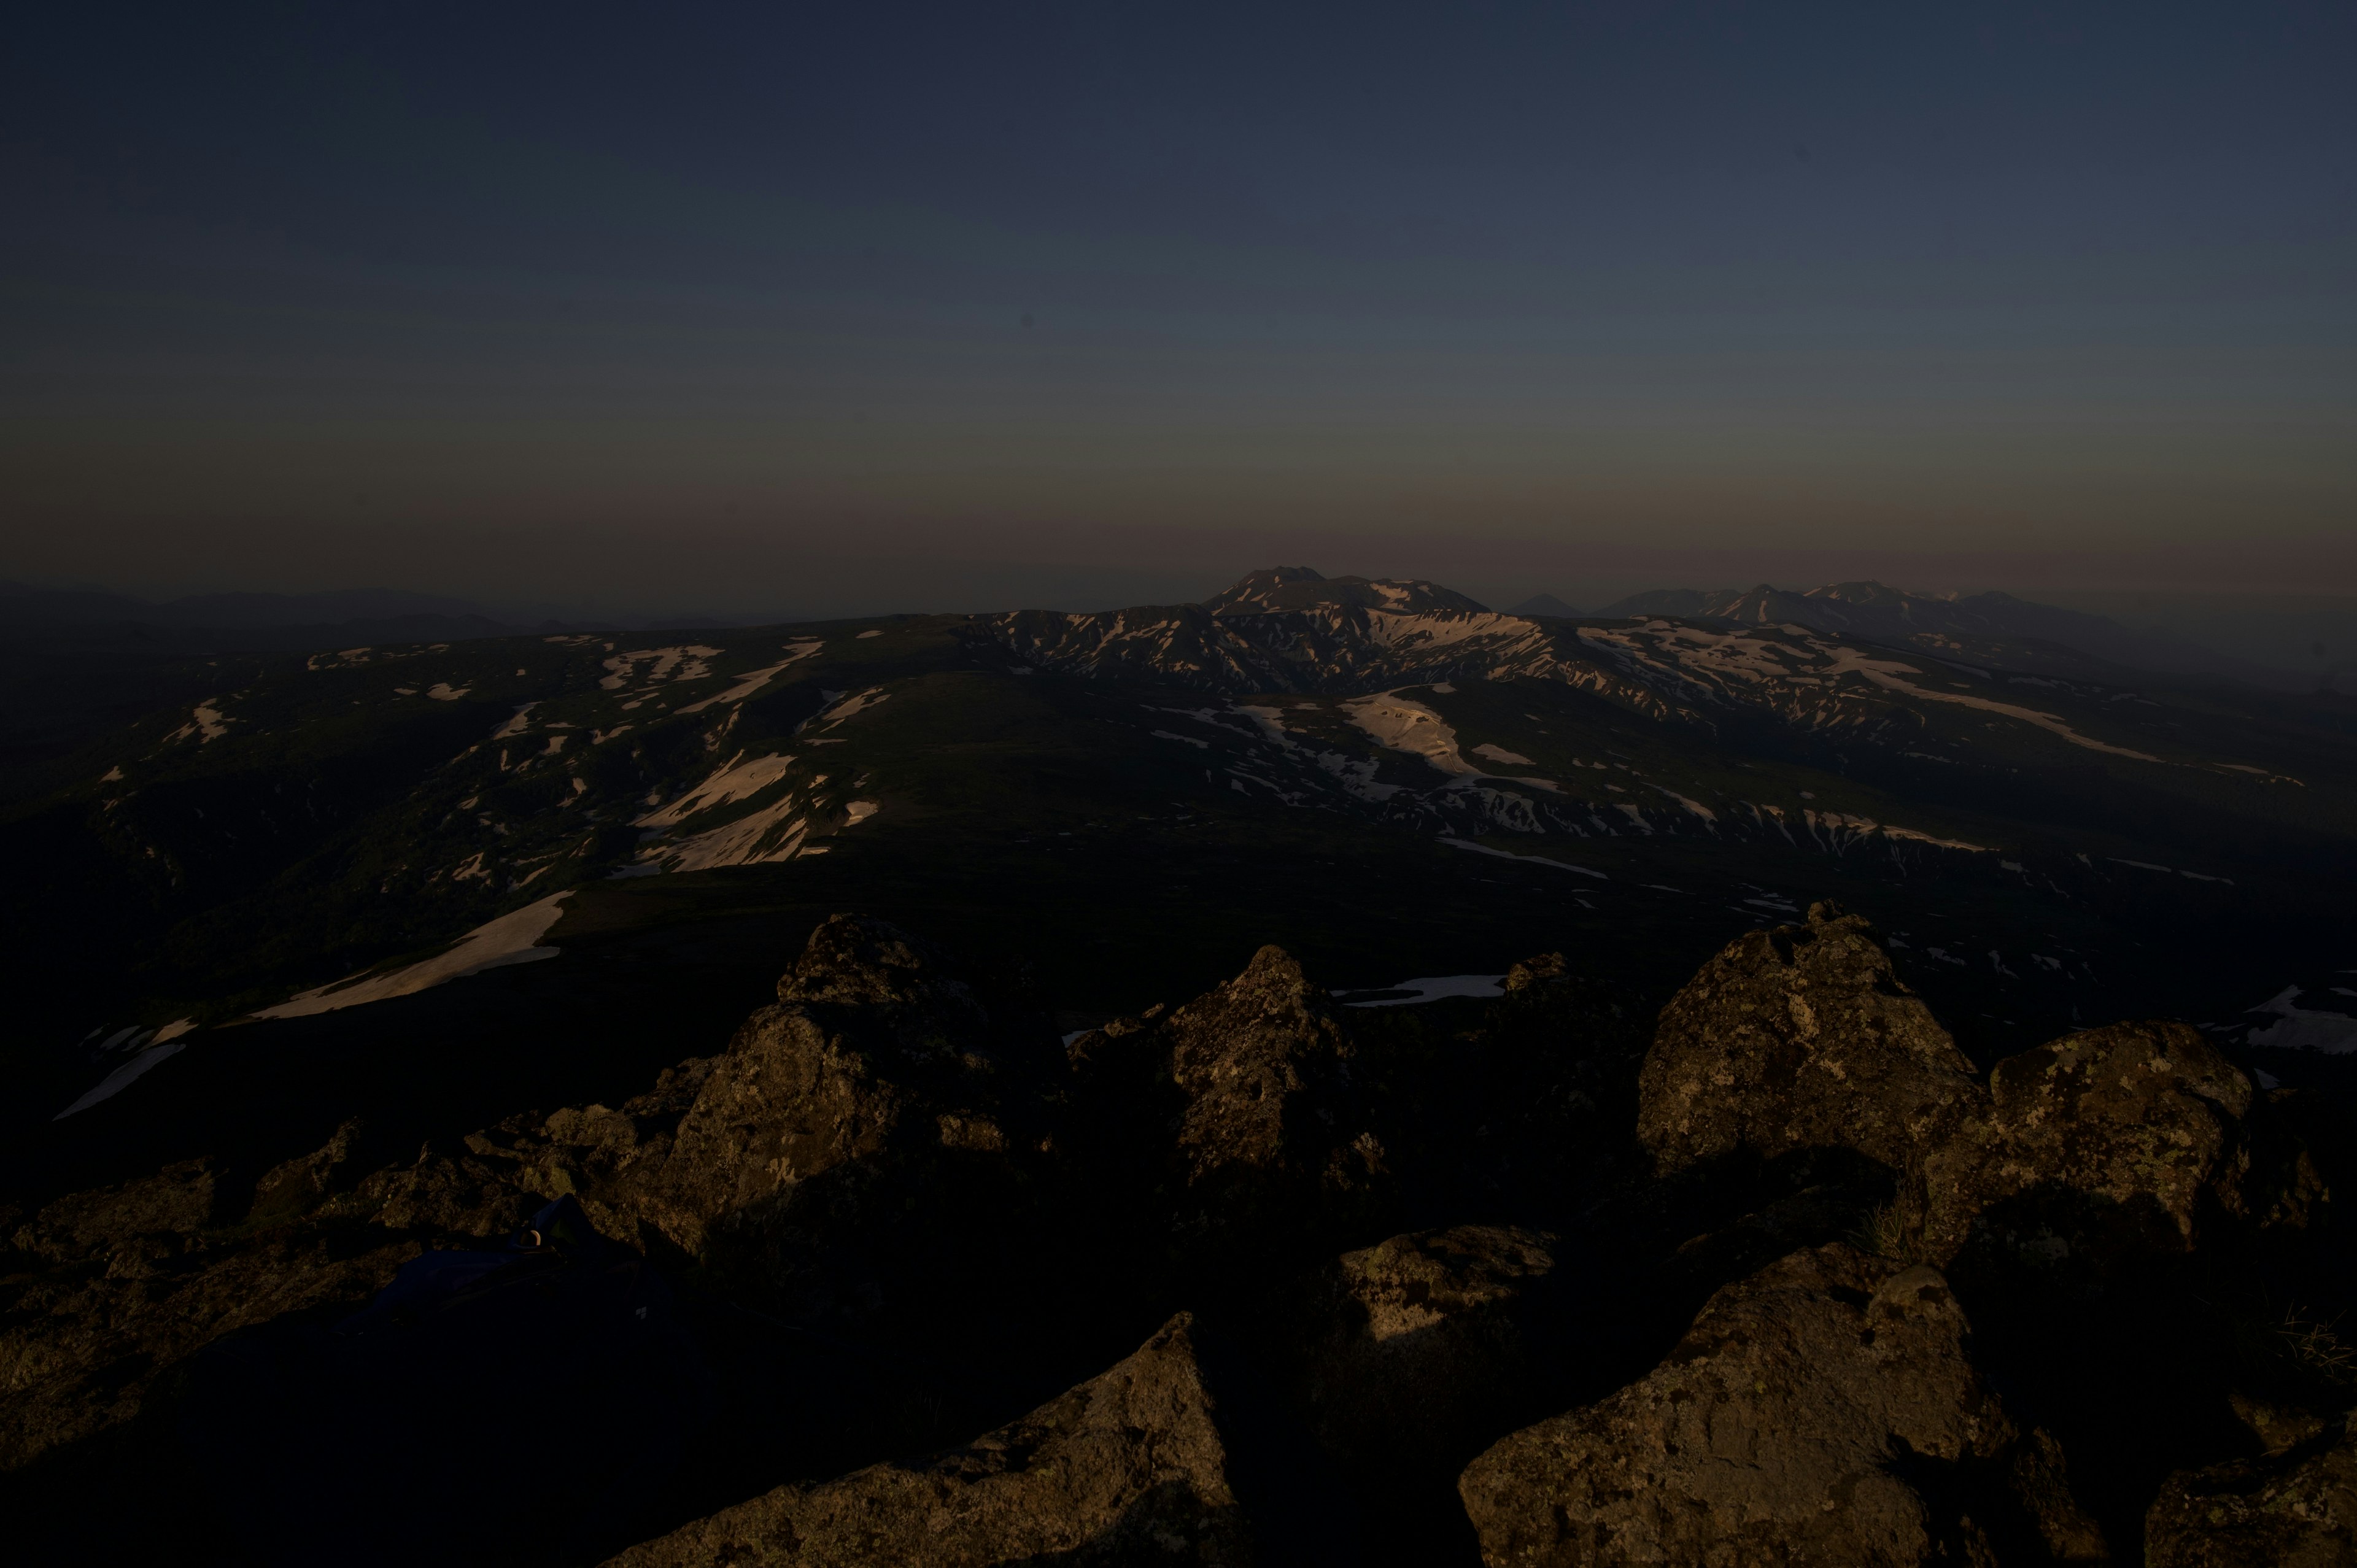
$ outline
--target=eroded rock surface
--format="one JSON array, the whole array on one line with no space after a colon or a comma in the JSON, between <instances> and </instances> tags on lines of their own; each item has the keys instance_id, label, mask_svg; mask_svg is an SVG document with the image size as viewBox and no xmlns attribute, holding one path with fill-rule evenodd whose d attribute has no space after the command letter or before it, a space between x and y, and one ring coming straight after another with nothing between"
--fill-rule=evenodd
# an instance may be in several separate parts
<instances>
[{"instance_id":1,"label":"eroded rock surface","mask_svg":"<svg viewBox=\"0 0 2357 1568\"><path fill-rule=\"evenodd\" d=\"M1991 1074L1991 1096L1924 1155L1910 1185L1922 1255L1943 1264L1964 1258L1975 1267L2073 1273L2092 1284L2122 1260L2187 1255L2210 1223L2263 1226L2301 1223L2321 1192L2297 1144L2253 1137L2251 1082L2193 1028L2181 1024L2136 1022L2085 1031L2005 1059Z\"/></svg>"},{"instance_id":2,"label":"eroded rock surface","mask_svg":"<svg viewBox=\"0 0 2357 1568\"><path fill-rule=\"evenodd\" d=\"M216 1223L215 1174L207 1162L192 1160L147 1178L59 1199L16 1231L0 1323L0 1471L13 1470L53 1449L129 1422L140 1415L159 1376L207 1344L235 1328L320 1306L362 1304L420 1249L415 1240L350 1223L255 1236Z\"/></svg>"},{"instance_id":3,"label":"eroded rock surface","mask_svg":"<svg viewBox=\"0 0 2357 1568\"><path fill-rule=\"evenodd\" d=\"M2340 1568L2357 1561L2357 1444L2341 1430L2320 1442L2311 1442L2287 1453L2170 1475L2147 1520L2146 1559L2148 1568Z\"/></svg>"},{"instance_id":4,"label":"eroded rock surface","mask_svg":"<svg viewBox=\"0 0 2357 1568\"><path fill-rule=\"evenodd\" d=\"M882 1464L818 1486L781 1487L624 1552L613 1560L616 1568L847 1568L888 1563L912 1568L966 1568L1052 1562L1078 1564L1189 1563L1236 1568L1252 1561L1251 1543L1234 1498L1217 1404L1205 1386L1190 1319L1181 1314L1120 1364L1015 1423L920 1465Z\"/></svg>"},{"instance_id":5,"label":"eroded rock surface","mask_svg":"<svg viewBox=\"0 0 2357 1568\"><path fill-rule=\"evenodd\" d=\"M1805 1148L1847 1148L1897 1168L1957 1112L1982 1095L1971 1064L1918 996L1899 981L1866 920L1821 903L1810 908L1806 925L1747 933L1713 958L1664 1009L1640 1077L1637 1132L1665 1174L1746 1149L1770 1158Z\"/></svg>"},{"instance_id":6,"label":"eroded rock surface","mask_svg":"<svg viewBox=\"0 0 2357 1568\"><path fill-rule=\"evenodd\" d=\"M1176 1010L1157 1027L1172 1082L1184 1099L1175 1144L1190 1201L1181 1224L1200 1234L1228 1227L1290 1229L1319 1210L1361 1209L1385 1174L1385 1157L1353 1071L1356 1048L1327 992L1311 983L1294 957L1274 946L1261 949L1240 976Z\"/></svg>"},{"instance_id":7,"label":"eroded rock surface","mask_svg":"<svg viewBox=\"0 0 2357 1568\"><path fill-rule=\"evenodd\" d=\"M1313 1338L1305 1359L1305 1398L1321 1441L1360 1468L1388 1474L1408 1470L1437 1455L1461 1455L1518 1403L1536 1369L1523 1318L1556 1271L1555 1237L1513 1227L1467 1226L1404 1235L1342 1255L1322 1283L1318 1305L1327 1327Z\"/></svg>"},{"instance_id":8,"label":"eroded rock surface","mask_svg":"<svg viewBox=\"0 0 2357 1568\"><path fill-rule=\"evenodd\" d=\"M1486 1562L1493 1565L1756 1563L1877 1565L1989 1559L1989 1526L1957 1506L1960 1494L2002 1487L2000 1462L2018 1434L1968 1357L1966 1318L1937 1270L1900 1265L1836 1244L1794 1254L1717 1294L1671 1355L1649 1376L1609 1398L1509 1435L1475 1460L1459 1482Z\"/></svg>"}]
</instances>

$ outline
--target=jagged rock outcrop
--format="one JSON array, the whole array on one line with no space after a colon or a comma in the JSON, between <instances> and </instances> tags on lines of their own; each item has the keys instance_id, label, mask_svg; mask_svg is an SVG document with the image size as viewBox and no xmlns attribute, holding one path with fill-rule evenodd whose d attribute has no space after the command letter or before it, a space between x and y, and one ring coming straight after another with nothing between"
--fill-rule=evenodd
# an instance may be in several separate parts
<instances>
[{"instance_id":1,"label":"jagged rock outcrop","mask_svg":"<svg viewBox=\"0 0 2357 1568\"><path fill-rule=\"evenodd\" d=\"M2254 1090L2248 1079L2194 1029L2179 1023L2120 1024L2076 1034L2002 1060L1991 1074L1991 1095L1924 1155L1910 1183L1907 1205L1921 1254L1943 1264L2069 1275L2092 1287L2122 1260L2186 1255L2213 1223L2262 1227L2302 1224L2321 1189L2296 1141L2252 1125Z\"/></svg>"},{"instance_id":2,"label":"jagged rock outcrop","mask_svg":"<svg viewBox=\"0 0 2357 1568\"><path fill-rule=\"evenodd\" d=\"M351 1168L358 1123L346 1123L323 1147L266 1171L246 1194L218 1190L218 1173L205 1161L176 1165L152 1178L58 1199L14 1234L13 1297L0 1318L0 1383L12 1393L0 1425L0 1468L137 1414L153 1378L223 1335L286 1313L338 1303L359 1306L423 1247L501 1240L550 1198L573 1193L605 1235L703 1255L762 1299L812 1309L875 1305L878 1274L908 1274L907 1257L886 1256L896 1238L929 1268L958 1270L966 1248L992 1244L972 1223L974 1206L990 1202L1006 1138L996 1117L998 1068L985 1013L930 950L883 923L838 915L821 926L780 987L780 1004L755 1014L723 1056L685 1061L619 1109L595 1105L520 1115L404 1165L361 1176ZM938 1202L918 1204L920 1190L939 1180Z\"/></svg>"},{"instance_id":3,"label":"jagged rock outcrop","mask_svg":"<svg viewBox=\"0 0 2357 1568\"><path fill-rule=\"evenodd\" d=\"M1871 1565L1993 1561L2003 1528L2029 1530L2007 1464L2020 1434L1970 1359L1967 1324L1943 1275L1835 1245L1796 1253L1717 1294L1671 1355L1651 1375L1610 1398L1508 1435L1468 1466L1459 1487L1490 1565L1758 1563Z\"/></svg>"},{"instance_id":4,"label":"jagged rock outcrop","mask_svg":"<svg viewBox=\"0 0 2357 1568\"><path fill-rule=\"evenodd\" d=\"M2147 1568L2338 1568L2357 1561L2357 1444L2339 1423L2324 1437L2271 1455L2170 1475L2146 1519Z\"/></svg>"},{"instance_id":5,"label":"jagged rock outcrop","mask_svg":"<svg viewBox=\"0 0 2357 1568\"><path fill-rule=\"evenodd\" d=\"M881 1464L822 1485L783 1487L619 1554L614 1568L853 1568L889 1563L908 1568L979 1568L1049 1562L1104 1564L1148 1563L1240 1568L1252 1561L1252 1544L1234 1496L1218 1402L1206 1386L1190 1318L1181 1314L1122 1362L1024 1418L920 1465Z\"/></svg>"},{"instance_id":6,"label":"jagged rock outcrop","mask_svg":"<svg viewBox=\"0 0 2357 1568\"><path fill-rule=\"evenodd\" d=\"M479 1240L502 1236L546 1199L572 1193L605 1235L642 1240L656 1231L642 1222L643 1195L669 1153L673 1131L719 1058L705 1057L663 1070L653 1088L613 1109L600 1104L562 1108L549 1114L523 1113L468 1135L453 1149L428 1147L410 1165L374 1172L358 1183L358 1197L372 1207L376 1224Z\"/></svg>"},{"instance_id":7,"label":"jagged rock outcrop","mask_svg":"<svg viewBox=\"0 0 2357 1568\"><path fill-rule=\"evenodd\" d=\"M851 1165L892 1157L921 1159L944 1150L1000 1154L1007 1142L995 1108L1000 1063L992 1051L988 1014L936 952L885 922L837 915L821 925L779 987L779 1003L754 1013L710 1070L678 1127L645 1201L651 1216L685 1251L703 1251L716 1223L790 1197L797 1188Z\"/></svg>"},{"instance_id":8,"label":"jagged rock outcrop","mask_svg":"<svg viewBox=\"0 0 2357 1568\"><path fill-rule=\"evenodd\" d=\"M161 1375L207 1344L241 1326L324 1305L362 1304L420 1249L415 1240L350 1222L256 1234L221 1221L216 1171L207 1161L189 1161L151 1177L59 1198L11 1237L0 1336L0 1471L14 1470L53 1449L136 1419Z\"/></svg>"},{"instance_id":9,"label":"jagged rock outcrop","mask_svg":"<svg viewBox=\"0 0 2357 1568\"><path fill-rule=\"evenodd\" d=\"M1323 1214L1365 1212L1385 1174L1385 1155L1353 1071L1356 1047L1326 992L1311 983L1292 956L1274 946L1262 948L1238 977L1174 1011L1157 1029L1172 1082L1183 1098L1176 1137L1177 1157L1189 1197L1181 1230L1200 1234L1234 1228L1294 1230Z\"/></svg>"},{"instance_id":10,"label":"jagged rock outcrop","mask_svg":"<svg viewBox=\"0 0 2357 1568\"><path fill-rule=\"evenodd\" d=\"M1747 933L1708 961L1664 1009L1640 1076L1637 1132L1664 1174L1744 1150L1772 1157L1805 1148L1847 1148L1896 1168L1956 1114L1982 1098L1971 1064L1921 1000L1900 981L1866 920L1822 902L1810 908L1806 924Z\"/></svg>"},{"instance_id":11,"label":"jagged rock outcrop","mask_svg":"<svg viewBox=\"0 0 2357 1568\"><path fill-rule=\"evenodd\" d=\"M1464 1226L1399 1236L1343 1255L1320 1281L1313 1309L1322 1327L1311 1336L1303 1358L1303 1400L1319 1439L1356 1471L1393 1476L1449 1455L1460 1461L1524 1402L1539 1359L1524 1322L1556 1272L1555 1237L1513 1227Z\"/></svg>"}]
</instances>

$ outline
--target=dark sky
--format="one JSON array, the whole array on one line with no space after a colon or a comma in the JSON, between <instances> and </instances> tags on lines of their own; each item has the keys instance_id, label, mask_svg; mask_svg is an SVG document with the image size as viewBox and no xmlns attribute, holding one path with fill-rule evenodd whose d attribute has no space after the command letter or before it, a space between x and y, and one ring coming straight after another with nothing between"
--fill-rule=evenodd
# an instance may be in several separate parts
<instances>
[{"instance_id":1,"label":"dark sky","mask_svg":"<svg viewBox=\"0 0 2357 1568\"><path fill-rule=\"evenodd\" d=\"M1875 574L1916 585L2357 587L2357 6L2313 5L1338 6L361 5L48 6L19 15L1 59L0 575L167 591L372 585L613 604L872 609L1160 595L1272 561L1441 576L1484 595Z\"/></svg>"}]
</instances>

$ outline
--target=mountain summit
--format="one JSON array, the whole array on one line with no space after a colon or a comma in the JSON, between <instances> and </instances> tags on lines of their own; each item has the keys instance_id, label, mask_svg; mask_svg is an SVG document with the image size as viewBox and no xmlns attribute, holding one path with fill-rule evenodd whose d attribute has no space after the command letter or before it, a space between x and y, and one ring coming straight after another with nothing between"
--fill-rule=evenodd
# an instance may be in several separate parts
<instances>
[{"instance_id":1,"label":"mountain summit","mask_svg":"<svg viewBox=\"0 0 2357 1568\"><path fill-rule=\"evenodd\" d=\"M1423 580L1372 580L1356 575L1328 579L1310 568L1278 566L1254 571L1204 604L1215 615L1248 614L1313 609L1329 606L1366 608L1414 614L1445 611L1485 614L1487 607L1461 594Z\"/></svg>"}]
</instances>

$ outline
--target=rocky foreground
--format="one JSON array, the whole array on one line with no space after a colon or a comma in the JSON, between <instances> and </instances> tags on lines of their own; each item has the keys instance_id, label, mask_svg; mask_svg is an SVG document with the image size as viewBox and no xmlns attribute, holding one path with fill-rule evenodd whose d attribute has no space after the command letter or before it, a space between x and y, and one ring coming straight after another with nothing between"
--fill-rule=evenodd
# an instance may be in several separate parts
<instances>
[{"instance_id":1,"label":"rocky foreground","mask_svg":"<svg viewBox=\"0 0 2357 1568\"><path fill-rule=\"evenodd\" d=\"M2089 1029L1980 1069L1901 983L1866 923L1820 905L1803 925L1750 933L1710 961L1647 1026L1635 1004L1553 955L1517 965L1500 1001L1345 1013L1273 947L1218 990L1061 1042L1026 1000L877 921L831 919L721 1055L682 1062L630 1102L523 1113L407 1163L366 1169L364 1125L265 1173L195 1162L13 1217L0 1319L0 1499L12 1561L741 1564L2153 1564L2174 1568L2357 1563L2357 1346L2336 1332L2357 1280L2334 1194L2351 1146L2336 1103L2260 1089L2193 1028L2143 1021Z\"/></svg>"}]
</instances>

